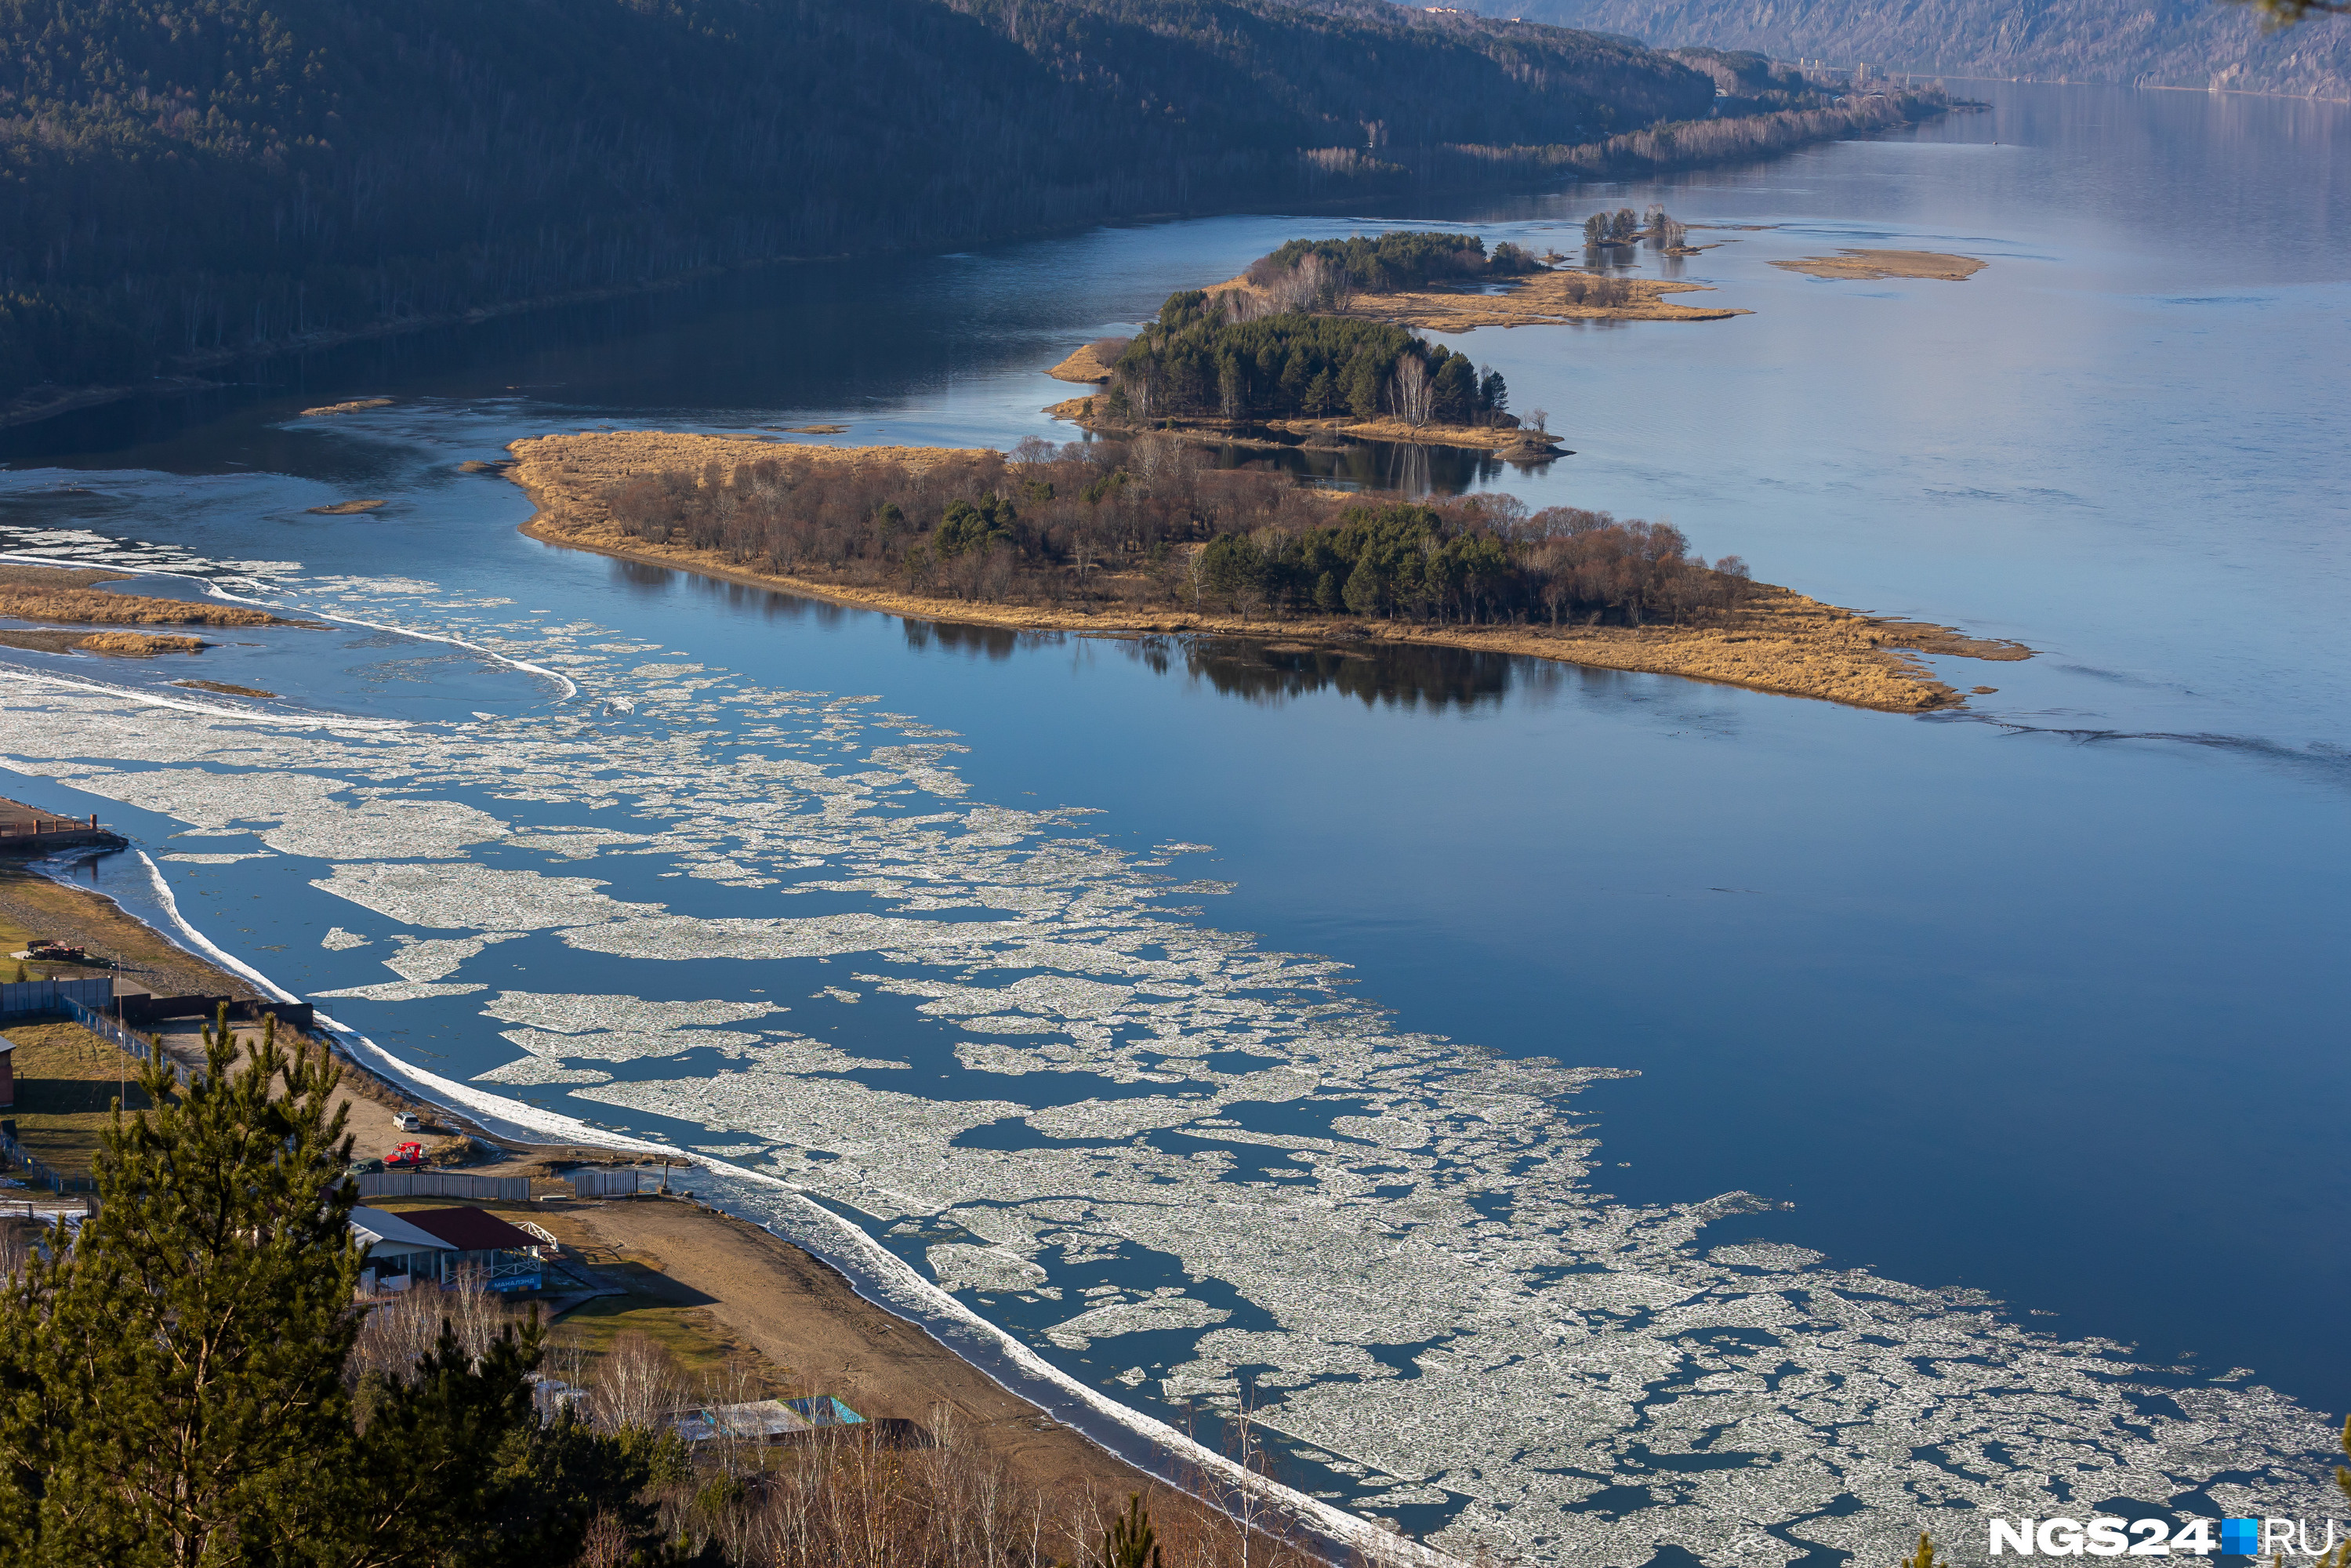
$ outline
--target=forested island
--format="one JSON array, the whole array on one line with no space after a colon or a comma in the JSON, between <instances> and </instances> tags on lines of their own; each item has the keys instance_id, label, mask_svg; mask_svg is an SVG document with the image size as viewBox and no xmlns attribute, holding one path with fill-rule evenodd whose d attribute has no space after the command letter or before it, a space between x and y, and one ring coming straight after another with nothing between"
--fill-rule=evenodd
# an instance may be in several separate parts
<instances>
[{"instance_id":1,"label":"forested island","mask_svg":"<svg viewBox=\"0 0 2351 1568\"><path fill-rule=\"evenodd\" d=\"M1529 183L1767 152L1932 110L1816 94L1758 117L1721 119L1709 76L1623 38L1359 0L865 0L856 6L704 0L653 7L622 0L520 0L493 8L423 0L392 8L355 0L27 0L0 15L0 396L19 417L96 385L120 387L255 351L641 287L777 258L956 245L1137 214L1332 201L1443 184Z\"/></svg>"},{"instance_id":2,"label":"forested island","mask_svg":"<svg viewBox=\"0 0 2351 1568\"><path fill-rule=\"evenodd\" d=\"M1225 284L1172 294L1136 337L1090 343L1050 371L1058 379L1106 383L1102 395L1068 400L1046 411L1099 434L1131 434L1153 429L1212 433L1223 441L1254 429L1311 439L1386 439L1494 451L1519 462L1541 462L1559 454L1541 410L1523 419L1510 412L1506 378L1458 351L1406 330L1408 325L1451 330L1595 319L1721 319L1747 311L1670 305L1661 296L1703 286L1553 267L1510 241L1488 250L1480 236L1441 231L1393 231L1375 236L1289 241ZM1681 226L1656 209L1645 233L1679 235ZM1594 219L1606 236L1613 219Z\"/></svg>"},{"instance_id":3,"label":"forested island","mask_svg":"<svg viewBox=\"0 0 2351 1568\"><path fill-rule=\"evenodd\" d=\"M1261 470L1217 469L1185 444L1156 437L1057 445L1032 437L1008 455L974 449L844 448L718 436L621 431L517 441L510 473L538 507L524 531L545 541L930 620L1106 633L1224 632L1356 646L1401 642L1519 653L1588 665L1680 674L1895 712L1926 712L1962 702L1908 651L2012 660L2028 651L1936 627L1859 615L1754 580L1736 557L1707 561L1674 527L1567 507L1533 512L1506 495L1426 500L1325 492Z\"/></svg>"}]
</instances>

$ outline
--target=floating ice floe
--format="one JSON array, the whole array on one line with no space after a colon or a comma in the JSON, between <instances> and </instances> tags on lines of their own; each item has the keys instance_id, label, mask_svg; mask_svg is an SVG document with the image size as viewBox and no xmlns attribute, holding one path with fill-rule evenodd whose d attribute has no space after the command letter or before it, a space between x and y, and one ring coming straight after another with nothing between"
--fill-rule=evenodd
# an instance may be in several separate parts
<instances>
[{"instance_id":1,"label":"floating ice floe","mask_svg":"<svg viewBox=\"0 0 2351 1568\"><path fill-rule=\"evenodd\" d=\"M1046 1338L1067 1350L1084 1350L1095 1340L1139 1333L1204 1328L1228 1322L1230 1312L1189 1297L1176 1296L1123 1301L1092 1309L1046 1329Z\"/></svg>"},{"instance_id":2,"label":"floating ice floe","mask_svg":"<svg viewBox=\"0 0 2351 1568\"><path fill-rule=\"evenodd\" d=\"M1613 1067L1502 1060L1466 1044L1404 1032L1334 982L1346 971L1167 909L1171 884L1083 829L1083 813L971 804L950 754L866 700L778 690L700 663L630 664L652 646L602 628L543 629L524 640L476 612L398 604L401 585L302 583L320 610L367 607L564 664L601 699L506 722L325 734L142 707L103 694L0 688L0 758L217 833L266 826L272 848L332 859L314 885L407 930L395 984L324 994L391 1000L465 996L463 945L536 930L531 983L439 1014L497 1019L519 1057L479 1074L576 1114L682 1122L843 1210L978 1239L932 1247L930 1269L948 1289L1091 1303L1029 1343L1061 1356L1131 1332L1166 1335L1161 1375L1118 1375L1138 1399L1239 1401L1368 1507L1443 1504L1458 1511L1447 1539L1542 1562L1635 1568L1671 1544L1713 1568L1778 1568L1818 1546L1891 1563L1928 1528L1952 1537L1989 1511L2039 1516L2111 1497L2199 1511L2323 1514L2328 1430L2310 1411L2237 1375L2200 1384L2103 1341L2036 1333L1975 1292L1895 1282L1738 1229L1766 1205L1739 1193L1678 1205L1625 1205L1592 1190L1596 1142L1575 1099ZM839 1044L747 1024L781 1009L747 987L862 1001ZM577 859L591 845L611 882L489 868L460 856L531 852ZM613 896L654 873L695 869L662 904ZM747 916L763 899L822 914ZM729 1200L757 1217L762 1188ZM329 950L366 943L336 926Z\"/></svg>"},{"instance_id":3,"label":"floating ice floe","mask_svg":"<svg viewBox=\"0 0 2351 1568\"><path fill-rule=\"evenodd\" d=\"M456 972L466 960L477 955L488 946L518 938L523 933L494 931L467 938L419 940L403 936L394 939L402 944L400 953L382 961L385 967L411 981L438 981Z\"/></svg>"},{"instance_id":4,"label":"floating ice floe","mask_svg":"<svg viewBox=\"0 0 2351 1568\"><path fill-rule=\"evenodd\" d=\"M408 1001L473 994L487 988L479 984L399 981L316 991L309 994L318 998L348 998L378 1001Z\"/></svg>"},{"instance_id":5,"label":"floating ice floe","mask_svg":"<svg viewBox=\"0 0 2351 1568\"><path fill-rule=\"evenodd\" d=\"M660 904L622 903L599 892L607 883L585 878L552 877L528 871L502 871L465 862L457 865L337 864L330 877L312 880L311 885L403 924L431 928L523 931L618 920L661 908Z\"/></svg>"},{"instance_id":6,"label":"floating ice floe","mask_svg":"<svg viewBox=\"0 0 2351 1568\"><path fill-rule=\"evenodd\" d=\"M1026 1291L1043 1284L1048 1277L1043 1269L1008 1249L963 1243L941 1243L926 1249L926 1260L938 1282L947 1290L1005 1292Z\"/></svg>"}]
</instances>

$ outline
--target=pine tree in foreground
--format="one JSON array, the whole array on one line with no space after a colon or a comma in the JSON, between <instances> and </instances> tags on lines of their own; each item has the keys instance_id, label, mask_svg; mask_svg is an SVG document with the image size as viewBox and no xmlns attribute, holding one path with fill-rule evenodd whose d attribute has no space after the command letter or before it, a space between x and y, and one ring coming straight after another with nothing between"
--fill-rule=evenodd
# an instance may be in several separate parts
<instances>
[{"instance_id":1,"label":"pine tree in foreground","mask_svg":"<svg viewBox=\"0 0 2351 1568\"><path fill-rule=\"evenodd\" d=\"M350 1151L341 1111L329 1112L337 1071L307 1040L289 1054L277 1042L274 1019L241 1065L225 1017L205 1033L206 1066L183 1090L164 1061L142 1063L138 1081L156 1109L125 1119L118 1101L94 1166L99 1207L73 1240L33 1260L0 1301L0 1458L10 1483L0 1504L0 1544L16 1562L111 1563L131 1568L288 1560L331 1524L329 1473L350 1448L351 1424L340 1370L356 1326L350 1307L361 1258L347 1225L357 1192L343 1176Z\"/></svg>"},{"instance_id":2,"label":"pine tree in foreground","mask_svg":"<svg viewBox=\"0 0 2351 1568\"><path fill-rule=\"evenodd\" d=\"M444 1318L435 1348L410 1367L347 1381L346 1365L364 1310L353 1304L362 1254L348 1226L357 1190L345 1176L352 1145L332 1097L340 1073L320 1047L280 1047L273 1018L242 1061L225 1014L204 1032L205 1068L183 1087L160 1051L137 1075L155 1109L125 1118L119 1102L94 1163L100 1208L68 1243L63 1236L0 1290L0 1556L12 1563L181 1568L569 1568L592 1527L602 1525L628 1563L669 1563L644 1490L681 1469L674 1437L596 1432L565 1419L542 1427L532 1407L528 1377L541 1354L537 1319L468 1350Z\"/></svg>"}]
</instances>

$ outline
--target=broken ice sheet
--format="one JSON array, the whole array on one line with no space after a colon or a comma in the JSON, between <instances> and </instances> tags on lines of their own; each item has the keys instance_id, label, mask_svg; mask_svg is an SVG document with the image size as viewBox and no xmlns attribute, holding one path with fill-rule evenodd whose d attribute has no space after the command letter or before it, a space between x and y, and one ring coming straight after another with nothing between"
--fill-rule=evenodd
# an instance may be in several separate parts
<instances>
[{"instance_id":1,"label":"broken ice sheet","mask_svg":"<svg viewBox=\"0 0 2351 1568\"><path fill-rule=\"evenodd\" d=\"M1229 1320L1230 1312L1194 1299L1179 1296L1118 1302L1087 1311L1046 1329L1046 1338L1066 1350L1084 1350L1096 1339L1112 1338L1131 1333L1208 1327Z\"/></svg>"},{"instance_id":2,"label":"broken ice sheet","mask_svg":"<svg viewBox=\"0 0 2351 1568\"><path fill-rule=\"evenodd\" d=\"M313 880L311 885L402 923L428 928L531 930L615 920L661 908L657 904L625 904L601 893L605 882L583 878L552 877L528 871L501 871L465 862L453 865L337 864L329 878Z\"/></svg>"},{"instance_id":3,"label":"broken ice sheet","mask_svg":"<svg viewBox=\"0 0 2351 1568\"><path fill-rule=\"evenodd\" d=\"M311 996L320 998L348 998L381 1001L405 1001L466 995L486 989L486 985L475 984L399 981L311 992Z\"/></svg>"},{"instance_id":4,"label":"broken ice sheet","mask_svg":"<svg viewBox=\"0 0 2351 1568\"><path fill-rule=\"evenodd\" d=\"M425 942L559 930L531 950L533 992L501 991L477 1005L530 1045L484 1075L576 1111L695 1123L725 1147L774 1147L776 1168L817 1195L879 1218L957 1223L977 1239L941 1276L1035 1296L1099 1290L1066 1333L1122 1301L1153 1315L1171 1364L1134 1396L1235 1397L1245 1368L1263 1398L1259 1415L1402 1503L1468 1498L1456 1534L1533 1561L1633 1568L1670 1542L1713 1568L1777 1568L1817 1543L1891 1563L1937 1519L2058 1511L2057 1476L2111 1495L2318 1516L2329 1432L2306 1410L2262 1387L2208 1383L2147 1398L2155 1376L2110 1344L2034 1333L1980 1298L1845 1271L1805 1249L1720 1234L1750 1199L1635 1207L1594 1196L1576 1092L1608 1069L1499 1061L1469 1045L1406 1033L1337 985L1345 970L1166 909L1167 884L1061 812L969 805L942 753L889 749L867 707L676 661L632 670L648 642L593 627L518 632L509 619L400 600L432 587L354 580L308 589L516 652L569 655L588 701L495 724L326 733L148 708L96 692L0 692L10 764L223 834L258 823L340 861L323 889L427 936L401 954L421 976L453 953ZM750 988L804 997L842 971L770 969L859 953L862 997L837 1046L755 1024L778 1009ZM935 1090L860 1082L911 1010L960 1066ZM465 858L475 842L579 861L591 841L608 881L491 870ZM768 890L684 876L659 883L676 906L631 901L661 873L724 864L783 884ZM1138 1262L1208 1291L1137 1300L1127 1274ZM966 1134L1027 1119L1041 1147L967 1147ZM704 998L673 1002L627 995L641 963L699 965L641 988ZM356 990L390 998L482 992L434 977ZM687 1072L657 1051L723 1039L717 1071ZM779 919L799 874L830 914Z\"/></svg>"},{"instance_id":5,"label":"broken ice sheet","mask_svg":"<svg viewBox=\"0 0 2351 1568\"><path fill-rule=\"evenodd\" d=\"M695 1001L647 1001L631 995L549 993L503 990L481 1009L485 1016L539 1029L575 1033L594 1030L656 1030L746 1021L789 1009L780 1005L764 1001L711 998Z\"/></svg>"},{"instance_id":6,"label":"broken ice sheet","mask_svg":"<svg viewBox=\"0 0 2351 1568\"><path fill-rule=\"evenodd\" d=\"M402 946L398 954L382 961L385 967L411 981L440 980L456 972L465 960L477 955L487 946L516 939L524 934L514 932L491 932L471 938L421 940L397 936Z\"/></svg>"},{"instance_id":7,"label":"broken ice sheet","mask_svg":"<svg viewBox=\"0 0 2351 1568\"><path fill-rule=\"evenodd\" d=\"M1008 1249L954 1242L933 1245L926 1249L926 1260L940 1286L949 1291L1016 1291L1043 1284L1048 1277L1045 1270Z\"/></svg>"}]
</instances>

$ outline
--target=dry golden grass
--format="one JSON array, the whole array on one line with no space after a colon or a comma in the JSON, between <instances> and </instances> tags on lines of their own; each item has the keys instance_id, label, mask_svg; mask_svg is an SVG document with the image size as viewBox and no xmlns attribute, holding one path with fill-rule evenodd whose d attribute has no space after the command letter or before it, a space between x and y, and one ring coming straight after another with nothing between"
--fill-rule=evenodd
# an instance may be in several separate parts
<instances>
[{"instance_id":1,"label":"dry golden grass","mask_svg":"<svg viewBox=\"0 0 2351 1568\"><path fill-rule=\"evenodd\" d=\"M75 569L5 563L0 563L0 593L11 589L26 588L46 590L91 588L105 582L129 580L131 574L97 569Z\"/></svg>"},{"instance_id":2,"label":"dry golden grass","mask_svg":"<svg viewBox=\"0 0 2351 1568\"><path fill-rule=\"evenodd\" d=\"M1516 327L1600 320L1713 321L1752 313L1740 308L1680 305L1665 299L1667 294L1709 290L1704 286L1678 280L1623 278L1633 297L1622 305L1595 305L1569 298L1570 280L1583 276L1567 270L1534 274L1501 294L1435 291L1359 296L1347 315L1439 331L1466 331L1480 326Z\"/></svg>"},{"instance_id":3,"label":"dry golden grass","mask_svg":"<svg viewBox=\"0 0 2351 1568\"><path fill-rule=\"evenodd\" d=\"M1593 277L1568 268L1530 274L1498 293L1440 289L1356 294L1346 309L1332 314L1432 330L1466 331L1480 326L1518 327L1597 320L1717 320L1751 313L1740 308L1684 306L1666 300L1668 294L1712 291L1705 286L1685 281L1625 277L1620 280L1632 295L1623 304L1599 305L1570 299L1571 282ZM1264 291L1241 277L1215 286L1209 292L1238 291L1262 297Z\"/></svg>"},{"instance_id":4,"label":"dry golden grass","mask_svg":"<svg viewBox=\"0 0 2351 1568\"><path fill-rule=\"evenodd\" d=\"M1436 423L1416 426L1392 416L1365 421L1347 417L1253 421L1245 429L1212 420L1170 420L1155 426L1173 434L1214 443L1279 447L1289 444L1249 435L1246 430L1268 430L1311 436L1322 434L1346 439L1426 444L1499 453L1529 444L1530 433L1520 428L1454 425ZM1111 434L1134 434L1135 428L1095 414L1096 400L1091 396L1065 400L1043 410L1049 416L1076 423L1086 430Z\"/></svg>"},{"instance_id":5,"label":"dry golden grass","mask_svg":"<svg viewBox=\"0 0 2351 1568\"><path fill-rule=\"evenodd\" d=\"M1111 381L1113 367L1102 357L1099 341L1081 346L1047 372L1050 376L1061 381L1082 383L1100 383Z\"/></svg>"},{"instance_id":6,"label":"dry golden grass","mask_svg":"<svg viewBox=\"0 0 2351 1568\"><path fill-rule=\"evenodd\" d=\"M818 444L781 443L758 438L648 432L589 433L526 439L509 444L516 459L506 474L536 498L559 496L567 516L610 524L601 496L607 488L631 476L678 470L698 472L713 462L730 473L736 465L773 459L785 450L821 462L893 461L919 470L952 454L948 449L901 447L844 447ZM962 449L966 456L978 449Z\"/></svg>"},{"instance_id":7,"label":"dry golden grass","mask_svg":"<svg viewBox=\"0 0 2351 1568\"><path fill-rule=\"evenodd\" d=\"M1073 630L1097 633L1207 633L1314 642L1376 642L1512 653L1590 666L1679 675L1889 712L1919 713L1961 705L1961 694L1930 675L1916 655L1919 652L1995 659L2030 657L2021 644L1971 638L1950 628L1860 614L1771 585L1758 584L1752 601L1727 623L1698 627L1441 626L1309 616L1278 621L1125 606L1056 607L974 602L822 582L732 565L712 552L632 538L612 522L602 498L609 486L628 475L745 460L774 451L763 444L722 437L613 432L516 442L513 475L538 508L521 531L545 542L917 619L1034 631ZM948 455L940 449L810 447L821 460L852 461L868 455L913 463Z\"/></svg>"},{"instance_id":8,"label":"dry golden grass","mask_svg":"<svg viewBox=\"0 0 2351 1568\"><path fill-rule=\"evenodd\" d=\"M248 606L131 595L78 587L21 586L0 583L0 618L108 625L198 625L225 627L292 624Z\"/></svg>"},{"instance_id":9,"label":"dry golden grass","mask_svg":"<svg viewBox=\"0 0 2351 1568\"><path fill-rule=\"evenodd\" d=\"M1868 280L1893 277L1961 281L1989 265L1979 258L1924 251L1847 248L1838 256L1772 261L1773 267L1830 279Z\"/></svg>"},{"instance_id":10,"label":"dry golden grass","mask_svg":"<svg viewBox=\"0 0 2351 1568\"><path fill-rule=\"evenodd\" d=\"M14 1044L16 1099L12 1113L20 1143L40 1162L66 1176L88 1176L102 1130L110 1124L112 1105L119 1094L127 1112L151 1108L147 1097L133 1081L136 1067L119 1048L72 1021L11 1023L5 1034Z\"/></svg>"},{"instance_id":11,"label":"dry golden grass","mask_svg":"<svg viewBox=\"0 0 2351 1568\"><path fill-rule=\"evenodd\" d=\"M171 653L192 653L199 652L211 645L196 637L120 632L102 632L82 636L74 645L80 651L117 655L142 657Z\"/></svg>"}]
</instances>

